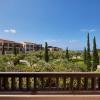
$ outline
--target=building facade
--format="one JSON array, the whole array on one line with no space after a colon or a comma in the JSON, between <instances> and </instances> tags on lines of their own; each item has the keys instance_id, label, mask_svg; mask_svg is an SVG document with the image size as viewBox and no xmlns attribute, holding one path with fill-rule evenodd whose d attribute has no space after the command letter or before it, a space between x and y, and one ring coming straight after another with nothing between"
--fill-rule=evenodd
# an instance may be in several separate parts
<instances>
[{"instance_id":1,"label":"building facade","mask_svg":"<svg viewBox=\"0 0 100 100\"><path fill-rule=\"evenodd\" d=\"M35 51L43 49L42 48L42 44L37 44L30 42L22 42L23 47L25 51L25 52L30 51Z\"/></svg>"},{"instance_id":2,"label":"building facade","mask_svg":"<svg viewBox=\"0 0 100 100\"><path fill-rule=\"evenodd\" d=\"M51 51L58 51L62 50L62 49L58 47L48 46L48 50Z\"/></svg>"},{"instance_id":3,"label":"building facade","mask_svg":"<svg viewBox=\"0 0 100 100\"><path fill-rule=\"evenodd\" d=\"M23 45L20 43L16 43L18 42L8 40L0 39L0 53L1 53L3 45L4 45L4 49L6 54L12 53L14 49L14 47L15 45L18 52L22 51Z\"/></svg>"},{"instance_id":4,"label":"building facade","mask_svg":"<svg viewBox=\"0 0 100 100\"><path fill-rule=\"evenodd\" d=\"M14 49L14 45L15 46L17 51L20 52L26 52L35 51L42 50L43 49L42 44L38 44L30 42L23 42L19 43L14 41L2 39L0 39L0 54L2 51L2 49L4 45L4 49L6 54L10 54L13 53ZM58 51L62 50L62 49L58 47L48 46L48 50L51 51Z\"/></svg>"}]
</instances>

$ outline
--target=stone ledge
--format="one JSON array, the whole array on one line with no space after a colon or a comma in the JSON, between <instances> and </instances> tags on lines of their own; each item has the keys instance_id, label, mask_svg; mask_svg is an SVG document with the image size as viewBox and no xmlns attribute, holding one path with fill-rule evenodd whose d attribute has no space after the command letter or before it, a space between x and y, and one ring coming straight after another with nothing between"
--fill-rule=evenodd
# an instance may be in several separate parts
<instances>
[{"instance_id":1,"label":"stone ledge","mask_svg":"<svg viewBox=\"0 0 100 100\"><path fill-rule=\"evenodd\" d=\"M0 95L0 100L100 100L100 95Z\"/></svg>"}]
</instances>

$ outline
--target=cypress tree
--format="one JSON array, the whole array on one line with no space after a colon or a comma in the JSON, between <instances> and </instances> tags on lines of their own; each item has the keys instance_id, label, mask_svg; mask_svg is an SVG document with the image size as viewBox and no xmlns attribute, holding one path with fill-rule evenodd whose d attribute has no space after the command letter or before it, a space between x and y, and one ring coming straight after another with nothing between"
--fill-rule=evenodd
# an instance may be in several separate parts
<instances>
[{"instance_id":1,"label":"cypress tree","mask_svg":"<svg viewBox=\"0 0 100 100\"><path fill-rule=\"evenodd\" d=\"M44 55L46 63L47 62L49 61L48 50L48 45L46 41L45 44L45 54Z\"/></svg>"},{"instance_id":2,"label":"cypress tree","mask_svg":"<svg viewBox=\"0 0 100 100\"><path fill-rule=\"evenodd\" d=\"M5 47L3 43L2 48L2 55L5 55Z\"/></svg>"},{"instance_id":3,"label":"cypress tree","mask_svg":"<svg viewBox=\"0 0 100 100\"><path fill-rule=\"evenodd\" d=\"M83 54L84 58L84 64L86 64L86 52L87 54L86 50L86 46L84 49L84 56Z\"/></svg>"},{"instance_id":4,"label":"cypress tree","mask_svg":"<svg viewBox=\"0 0 100 100\"><path fill-rule=\"evenodd\" d=\"M17 54L17 51L16 46L14 43L13 53L16 57Z\"/></svg>"},{"instance_id":5,"label":"cypress tree","mask_svg":"<svg viewBox=\"0 0 100 100\"><path fill-rule=\"evenodd\" d=\"M69 52L67 47L66 52L66 57L68 61L69 59Z\"/></svg>"},{"instance_id":6,"label":"cypress tree","mask_svg":"<svg viewBox=\"0 0 100 100\"><path fill-rule=\"evenodd\" d=\"M96 38L94 36L93 43L93 70L94 72L97 68L98 63L99 65L99 58L97 49L96 44Z\"/></svg>"},{"instance_id":7,"label":"cypress tree","mask_svg":"<svg viewBox=\"0 0 100 100\"><path fill-rule=\"evenodd\" d=\"M91 61L90 48L90 44L89 33L87 35L87 52L86 57L87 55L86 59L87 69L89 71L91 71Z\"/></svg>"},{"instance_id":8,"label":"cypress tree","mask_svg":"<svg viewBox=\"0 0 100 100\"><path fill-rule=\"evenodd\" d=\"M42 45L41 43L40 50L42 50Z\"/></svg>"}]
</instances>

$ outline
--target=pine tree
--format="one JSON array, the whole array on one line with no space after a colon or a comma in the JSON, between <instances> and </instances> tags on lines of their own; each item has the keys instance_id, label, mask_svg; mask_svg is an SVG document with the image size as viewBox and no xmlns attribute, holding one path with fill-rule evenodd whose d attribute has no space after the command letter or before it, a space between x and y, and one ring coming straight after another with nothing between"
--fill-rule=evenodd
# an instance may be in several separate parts
<instances>
[{"instance_id":1,"label":"pine tree","mask_svg":"<svg viewBox=\"0 0 100 100\"><path fill-rule=\"evenodd\" d=\"M66 57L68 61L69 59L69 52L67 47L66 52Z\"/></svg>"},{"instance_id":2,"label":"pine tree","mask_svg":"<svg viewBox=\"0 0 100 100\"><path fill-rule=\"evenodd\" d=\"M46 41L45 44L45 54L44 55L46 63L47 62L49 61L48 50L48 45Z\"/></svg>"},{"instance_id":3,"label":"pine tree","mask_svg":"<svg viewBox=\"0 0 100 100\"><path fill-rule=\"evenodd\" d=\"M97 49L96 44L96 38L94 36L93 43L93 70L94 72L97 68L98 63L99 65L99 58Z\"/></svg>"},{"instance_id":4,"label":"pine tree","mask_svg":"<svg viewBox=\"0 0 100 100\"><path fill-rule=\"evenodd\" d=\"M87 69L89 71L91 71L91 61L90 48L90 43L89 36L89 32L87 35L87 52L86 57L87 55L86 59Z\"/></svg>"},{"instance_id":5,"label":"pine tree","mask_svg":"<svg viewBox=\"0 0 100 100\"><path fill-rule=\"evenodd\" d=\"M86 52L87 54L86 50L86 46L84 49L84 64L86 64Z\"/></svg>"},{"instance_id":6,"label":"pine tree","mask_svg":"<svg viewBox=\"0 0 100 100\"><path fill-rule=\"evenodd\" d=\"M2 48L2 55L5 55L5 47L3 43Z\"/></svg>"}]
</instances>

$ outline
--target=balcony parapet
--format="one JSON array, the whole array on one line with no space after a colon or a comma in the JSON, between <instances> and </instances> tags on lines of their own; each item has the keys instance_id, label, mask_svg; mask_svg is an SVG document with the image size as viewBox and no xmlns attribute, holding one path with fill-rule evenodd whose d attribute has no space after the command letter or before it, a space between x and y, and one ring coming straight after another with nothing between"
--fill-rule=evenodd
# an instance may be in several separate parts
<instances>
[{"instance_id":1,"label":"balcony parapet","mask_svg":"<svg viewBox=\"0 0 100 100\"><path fill-rule=\"evenodd\" d=\"M4 93L14 94L18 93L17 94L25 93L28 94L100 94L100 73L94 72L0 72L0 94Z\"/></svg>"}]
</instances>

